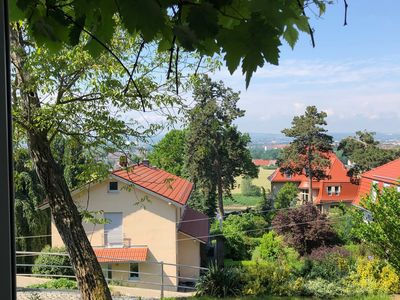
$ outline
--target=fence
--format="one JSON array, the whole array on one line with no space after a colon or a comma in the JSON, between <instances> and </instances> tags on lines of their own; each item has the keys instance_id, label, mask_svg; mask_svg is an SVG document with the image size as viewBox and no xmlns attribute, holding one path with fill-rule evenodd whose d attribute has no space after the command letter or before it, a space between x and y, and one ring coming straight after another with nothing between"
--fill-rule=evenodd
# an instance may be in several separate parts
<instances>
[{"instance_id":1,"label":"fence","mask_svg":"<svg viewBox=\"0 0 400 300\"><path fill-rule=\"evenodd\" d=\"M196 270L199 275L203 272L208 270L207 268L187 265L153 261L137 262L141 264L158 265L158 272L143 272L139 270L135 271L110 268L110 265L118 263L118 258L102 256L97 258L109 259L114 261L106 267L101 267L108 283L115 283L119 285L140 287L157 286L160 288L160 297L163 298L165 289L176 289L186 291L195 291L195 286L200 276L193 277L179 276L179 272L183 268ZM40 255L67 256L69 255L66 253L34 252L24 251L16 251L16 257L36 256ZM17 275L24 276L40 277L59 278L68 278L73 279L76 277L71 275L44 274L18 273ZM22 264L16 264L17 267L31 267L35 266L45 268L72 269L72 266L68 266L47 264ZM165 274L165 268L168 267L176 268L176 275ZM121 259L120 263L128 263L125 259ZM111 273L112 274L111 278L107 275ZM156 278L156 280L151 279Z\"/></svg>"}]
</instances>

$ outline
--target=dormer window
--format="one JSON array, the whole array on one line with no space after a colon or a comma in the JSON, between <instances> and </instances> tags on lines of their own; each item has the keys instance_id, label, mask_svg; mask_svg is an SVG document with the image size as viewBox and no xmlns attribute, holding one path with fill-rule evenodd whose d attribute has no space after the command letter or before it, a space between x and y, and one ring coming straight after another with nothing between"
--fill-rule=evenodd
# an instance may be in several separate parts
<instances>
[{"instance_id":1,"label":"dormer window","mask_svg":"<svg viewBox=\"0 0 400 300\"><path fill-rule=\"evenodd\" d=\"M111 181L110 180L109 185L108 191L111 192L116 192L120 191L118 189L118 182L116 181Z\"/></svg>"},{"instance_id":2,"label":"dormer window","mask_svg":"<svg viewBox=\"0 0 400 300\"><path fill-rule=\"evenodd\" d=\"M329 196L335 195L337 196L339 195L341 190L340 186L328 186L327 188L327 192Z\"/></svg>"},{"instance_id":3,"label":"dormer window","mask_svg":"<svg viewBox=\"0 0 400 300\"><path fill-rule=\"evenodd\" d=\"M292 177L292 176L291 172L286 172L284 173L286 178L291 179Z\"/></svg>"}]
</instances>

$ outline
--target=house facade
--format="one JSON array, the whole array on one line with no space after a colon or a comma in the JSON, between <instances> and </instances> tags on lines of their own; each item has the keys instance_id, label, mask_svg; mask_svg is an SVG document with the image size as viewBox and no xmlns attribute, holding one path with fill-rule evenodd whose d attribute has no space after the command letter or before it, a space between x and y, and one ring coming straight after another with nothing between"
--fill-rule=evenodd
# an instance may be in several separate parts
<instances>
[{"instance_id":1,"label":"house facade","mask_svg":"<svg viewBox=\"0 0 400 300\"><path fill-rule=\"evenodd\" d=\"M95 184L90 184L73 192L73 198L79 209L96 212L101 212L101 216L109 221L105 224L96 224L83 222L84 228L108 280L117 280L129 285L148 288L160 289L160 285L163 279L165 289L176 290L178 286L193 283L200 275L200 245L208 243L209 228L208 217L188 207L187 203L193 189L192 183L167 172L150 166L146 162L134 166L114 171L110 175L106 180ZM53 221L52 223L52 247L59 247L64 245Z\"/></svg>"},{"instance_id":2,"label":"house facade","mask_svg":"<svg viewBox=\"0 0 400 300\"><path fill-rule=\"evenodd\" d=\"M359 206L361 199L372 193L372 197L376 196L376 192L373 188L375 185L379 189L386 187L395 187L400 193L400 159L397 159L388 163L361 174L360 178L360 182L359 191L354 204Z\"/></svg>"},{"instance_id":3,"label":"house facade","mask_svg":"<svg viewBox=\"0 0 400 300\"><path fill-rule=\"evenodd\" d=\"M319 181L313 179L312 186L313 203L321 208L322 211L327 211L329 208L337 206L340 202L349 205L353 203L357 196L358 192L358 185L353 183L347 173L346 167L334 153L329 153L330 166L326 169L327 178ZM271 192L274 197L284 185L284 184L290 182L296 185L298 189L298 202L302 203L309 200L309 184L308 179L305 174L286 174L281 172L280 167L272 173L268 179L271 183Z\"/></svg>"}]
</instances>

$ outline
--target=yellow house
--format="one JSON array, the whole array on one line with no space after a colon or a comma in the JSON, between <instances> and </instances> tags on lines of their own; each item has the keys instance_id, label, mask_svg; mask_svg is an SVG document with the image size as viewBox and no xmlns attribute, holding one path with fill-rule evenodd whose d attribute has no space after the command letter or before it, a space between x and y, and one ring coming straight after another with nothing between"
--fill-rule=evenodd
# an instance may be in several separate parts
<instances>
[{"instance_id":1,"label":"yellow house","mask_svg":"<svg viewBox=\"0 0 400 300\"><path fill-rule=\"evenodd\" d=\"M201 264L200 259L200 244L208 244L209 226L208 217L188 207L187 203L193 189L192 183L160 169L150 166L147 161L133 166L114 171L110 175L108 179L95 184L89 184L80 189L73 192L73 198L78 208L93 211L101 212L109 222L104 224L83 223L85 230L108 280L117 280L124 284L155 289L159 289L162 282L167 290L177 290L178 286L192 285L199 276ZM52 247L59 247L64 245L53 221L52 223Z\"/></svg>"}]
</instances>

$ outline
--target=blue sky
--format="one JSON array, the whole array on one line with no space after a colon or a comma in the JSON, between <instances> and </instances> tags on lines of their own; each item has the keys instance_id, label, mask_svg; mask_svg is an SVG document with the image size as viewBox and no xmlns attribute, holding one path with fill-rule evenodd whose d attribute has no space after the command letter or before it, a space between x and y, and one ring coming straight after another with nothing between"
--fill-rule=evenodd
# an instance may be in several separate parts
<instances>
[{"instance_id":1,"label":"blue sky","mask_svg":"<svg viewBox=\"0 0 400 300\"><path fill-rule=\"evenodd\" d=\"M278 133L282 129L289 126L294 115L302 113L307 105L314 105L328 113L328 129L333 132L352 132L362 129L390 133L400 133L400 33L400 19L398 15L400 8L400 1L396 0L347 0L349 5L348 16L348 26L343 27L344 11L343 0L338 0L335 4L328 7L325 15L320 19L312 18L311 22L315 30L316 48L312 48L309 36L303 33L294 50L285 44L281 48L280 66L266 65L254 75L247 91L244 85L244 78L239 70L231 76L225 68L213 76L214 79L221 79L235 90L241 90L240 107L246 110L246 116L237 122L240 129L247 132L263 132Z\"/></svg>"}]
</instances>

